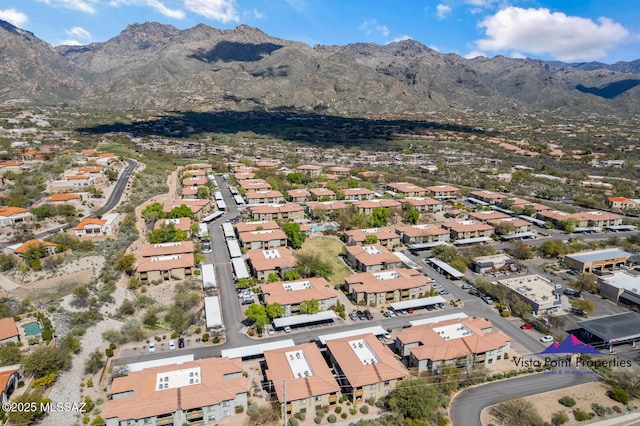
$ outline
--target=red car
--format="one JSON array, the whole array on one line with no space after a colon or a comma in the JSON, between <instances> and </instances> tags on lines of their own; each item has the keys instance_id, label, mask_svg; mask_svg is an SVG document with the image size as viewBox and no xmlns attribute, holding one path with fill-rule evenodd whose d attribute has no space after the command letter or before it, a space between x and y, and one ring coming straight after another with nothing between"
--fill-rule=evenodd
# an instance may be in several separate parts
<instances>
[{"instance_id":1,"label":"red car","mask_svg":"<svg viewBox=\"0 0 640 426\"><path fill-rule=\"evenodd\" d=\"M520 328L524 330L527 329L532 329L536 327L531 323L526 323L520 326Z\"/></svg>"}]
</instances>

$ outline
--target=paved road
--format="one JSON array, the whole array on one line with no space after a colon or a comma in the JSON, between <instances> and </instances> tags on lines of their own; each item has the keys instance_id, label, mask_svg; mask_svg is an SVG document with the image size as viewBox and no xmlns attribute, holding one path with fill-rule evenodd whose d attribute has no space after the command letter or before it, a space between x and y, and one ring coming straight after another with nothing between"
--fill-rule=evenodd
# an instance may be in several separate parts
<instances>
[{"instance_id":1,"label":"paved road","mask_svg":"<svg viewBox=\"0 0 640 426\"><path fill-rule=\"evenodd\" d=\"M109 198L101 210L105 213L115 208L119 203L123 194L126 189L130 179L134 171L138 164L136 161L125 157L126 166L122 173L121 173Z\"/></svg>"},{"instance_id":2,"label":"paved road","mask_svg":"<svg viewBox=\"0 0 640 426\"><path fill-rule=\"evenodd\" d=\"M450 416L452 423L457 426L476 426L480 424L481 411L488 406L512 399L529 396L600 380L599 376L592 374L548 374L540 373L481 385L467 389L455 396L450 405ZM575 373L587 371L574 369L556 369L555 372L568 370Z\"/></svg>"}]
</instances>

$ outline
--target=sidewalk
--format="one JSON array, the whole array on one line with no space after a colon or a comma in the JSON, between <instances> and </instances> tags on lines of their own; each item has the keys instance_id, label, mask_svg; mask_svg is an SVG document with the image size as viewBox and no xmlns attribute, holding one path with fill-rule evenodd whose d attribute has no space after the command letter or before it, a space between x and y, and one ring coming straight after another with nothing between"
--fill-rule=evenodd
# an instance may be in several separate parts
<instances>
[{"instance_id":1,"label":"sidewalk","mask_svg":"<svg viewBox=\"0 0 640 426\"><path fill-rule=\"evenodd\" d=\"M605 420L593 423L589 423L590 426L632 426L640 424L640 412L635 412Z\"/></svg>"}]
</instances>

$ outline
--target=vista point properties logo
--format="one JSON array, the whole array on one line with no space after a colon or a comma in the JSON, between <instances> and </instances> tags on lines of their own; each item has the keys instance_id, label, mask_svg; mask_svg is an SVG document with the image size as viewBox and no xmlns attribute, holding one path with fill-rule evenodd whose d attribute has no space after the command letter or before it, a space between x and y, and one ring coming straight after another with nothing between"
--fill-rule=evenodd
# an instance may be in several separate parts
<instances>
[{"instance_id":1,"label":"vista point properties logo","mask_svg":"<svg viewBox=\"0 0 640 426\"><path fill-rule=\"evenodd\" d=\"M628 360L623 360L613 357L607 359L603 359L606 355L602 353L590 345L584 343L572 334L569 334L565 340L560 343L556 342L551 343L546 349L538 353L528 357L513 357L512 360L516 367L521 368L553 368L558 367L562 368L581 367L585 367L590 370L580 374L597 374L590 369L602 367L631 367L632 363ZM553 371L547 371L546 374L563 374ZM565 374L579 374L581 373L565 371Z\"/></svg>"}]
</instances>

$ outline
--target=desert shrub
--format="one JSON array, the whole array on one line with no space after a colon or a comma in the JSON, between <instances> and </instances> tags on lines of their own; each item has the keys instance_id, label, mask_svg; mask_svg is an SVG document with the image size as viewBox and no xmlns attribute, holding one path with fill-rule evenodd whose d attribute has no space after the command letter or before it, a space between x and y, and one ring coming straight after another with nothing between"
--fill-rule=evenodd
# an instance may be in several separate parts
<instances>
[{"instance_id":1,"label":"desert shrub","mask_svg":"<svg viewBox=\"0 0 640 426\"><path fill-rule=\"evenodd\" d=\"M202 341L205 342L209 341L210 336L208 335L210 334L204 334L202 337Z\"/></svg>"},{"instance_id":2,"label":"desert shrub","mask_svg":"<svg viewBox=\"0 0 640 426\"><path fill-rule=\"evenodd\" d=\"M360 407L360 412L363 414L368 414L369 410L369 406L368 405L364 405Z\"/></svg>"},{"instance_id":3,"label":"desert shrub","mask_svg":"<svg viewBox=\"0 0 640 426\"><path fill-rule=\"evenodd\" d=\"M335 414L331 414L327 417L327 421L330 423L335 423L337 420L337 416L336 418Z\"/></svg>"},{"instance_id":4,"label":"desert shrub","mask_svg":"<svg viewBox=\"0 0 640 426\"><path fill-rule=\"evenodd\" d=\"M306 414L304 413L300 413L299 415L299 419L302 421L304 421L306 418Z\"/></svg>"},{"instance_id":5,"label":"desert shrub","mask_svg":"<svg viewBox=\"0 0 640 426\"><path fill-rule=\"evenodd\" d=\"M591 412L586 412L578 408L573 410L573 414L576 421L584 421L592 419L595 415L595 413Z\"/></svg>"},{"instance_id":6,"label":"desert shrub","mask_svg":"<svg viewBox=\"0 0 640 426\"><path fill-rule=\"evenodd\" d=\"M114 350L110 348L106 348L108 349L105 349L105 353L107 357L113 357L114 353Z\"/></svg>"},{"instance_id":7,"label":"desert shrub","mask_svg":"<svg viewBox=\"0 0 640 426\"><path fill-rule=\"evenodd\" d=\"M564 396L557 401L562 405L567 407L571 407L575 406L576 402L572 397L568 396Z\"/></svg>"},{"instance_id":8,"label":"desert shrub","mask_svg":"<svg viewBox=\"0 0 640 426\"><path fill-rule=\"evenodd\" d=\"M213 338L212 341L213 344L216 344L220 342L220 338L216 336L216 337Z\"/></svg>"},{"instance_id":9,"label":"desert shrub","mask_svg":"<svg viewBox=\"0 0 640 426\"><path fill-rule=\"evenodd\" d=\"M569 420L569 418L567 414L563 411L557 411L559 412L555 412L552 416L552 423L554 426L559 425L566 424Z\"/></svg>"},{"instance_id":10,"label":"desert shrub","mask_svg":"<svg viewBox=\"0 0 640 426\"><path fill-rule=\"evenodd\" d=\"M622 409L619 406L615 405L617 406L612 406L612 411L613 411L619 414L622 413Z\"/></svg>"},{"instance_id":11,"label":"desert shrub","mask_svg":"<svg viewBox=\"0 0 640 426\"><path fill-rule=\"evenodd\" d=\"M338 414L340 414L342 410L342 407L341 406L337 406L335 409L335 413Z\"/></svg>"},{"instance_id":12,"label":"desert shrub","mask_svg":"<svg viewBox=\"0 0 640 426\"><path fill-rule=\"evenodd\" d=\"M342 419L346 419L348 416L347 412L343 412L342 414L341 412L341 417Z\"/></svg>"},{"instance_id":13,"label":"desert shrub","mask_svg":"<svg viewBox=\"0 0 640 426\"><path fill-rule=\"evenodd\" d=\"M629 398L628 393L623 389L617 386L613 386L607 393L608 396L615 401L619 402L626 405L628 404Z\"/></svg>"},{"instance_id":14,"label":"desert shrub","mask_svg":"<svg viewBox=\"0 0 640 426\"><path fill-rule=\"evenodd\" d=\"M322 421L322 417L318 416L317 415L314 419L314 421L316 424L320 424Z\"/></svg>"},{"instance_id":15,"label":"desert shrub","mask_svg":"<svg viewBox=\"0 0 640 426\"><path fill-rule=\"evenodd\" d=\"M323 410L317 410L316 412L316 416L323 417L325 413Z\"/></svg>"},{"instance_id":16,"label":"desert shrub","mask_svg":"<svg viewBox=\"0 0 640 426\"><path fill-rule=\"evenodd\" d=\"M598 417L602 417L604 416L606 411L604 407L601 405L597 403L592 403L591 406L592 409Z\"/></svg>"},{"instance_id":17,"label":"desert shrub","mask_svg":"<svg viewBox=\"0 0 640 426\"><path fill-rule=\"evenodd\" d=\"M243 412L244 411L244 407L240 405L236 406L235 407L235 413L238 414Z\"/></svg>"},{"instance_id":18,"label":"desert shrub","mask_svg":"<svg viewBox=\"0 0 640 426\"><path fill-rule=\"evenodd\" d=\"M294 417L293 417L289 419L288 424L290 426L298 426L299 424L299 420Z\"/></svg>"}]
</instances>

